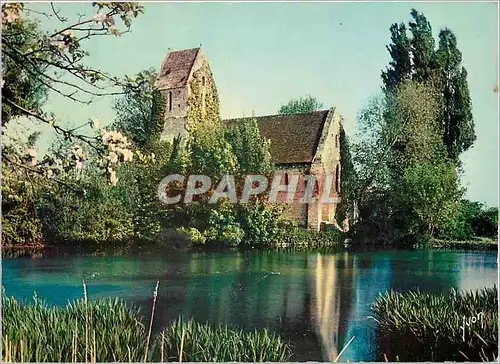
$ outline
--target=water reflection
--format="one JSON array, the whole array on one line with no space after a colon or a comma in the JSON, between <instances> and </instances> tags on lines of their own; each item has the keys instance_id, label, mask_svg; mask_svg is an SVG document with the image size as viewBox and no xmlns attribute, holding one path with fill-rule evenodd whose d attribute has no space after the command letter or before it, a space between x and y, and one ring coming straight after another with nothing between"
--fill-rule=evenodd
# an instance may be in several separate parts
<instances>
[{"instance_id":1,"label":"water reflection","mask_svg":"<svg viewBox=\"0 0 500 364\"><path fill-rule=\"evenodd\" d=\"M151 304L151 296L156 280L161 280L153 330L158 331L178 316L193 317L198 321L227 325L245 330L268 328L291 341L298 361L334 361L352 337L356 337L342 354L340 361L372 361L378 359L374 346L374 321L369 319L370 307L376 295L389 289L404 291L417 288L432 292L447 292L450 288L469 289L493 285L497 278L496 254L489 252L413 251L377 251L356 253L320 254L263 252L173 255L162 257L83 257L36 259L7 259L2 262L3 282L8 295L31 298L34 290L51 304L62 305L69 299L82 298L82 280L86 281L90 298L119 296L138 305L147 317Z\"/></svg>"}]
</instances>

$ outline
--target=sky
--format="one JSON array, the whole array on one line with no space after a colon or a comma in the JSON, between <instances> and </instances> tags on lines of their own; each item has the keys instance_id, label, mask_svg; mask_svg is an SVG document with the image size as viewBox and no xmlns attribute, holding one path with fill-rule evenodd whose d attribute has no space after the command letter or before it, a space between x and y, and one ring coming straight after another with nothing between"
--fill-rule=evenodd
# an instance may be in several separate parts
<instances>
[{"instance_id":1,"label":"sky","mask_svg":"<svg viewBox=\"0 0 500 364\"><path fill-rule=\"evenodd\" d=\"M209 60L219 94L222 118L272 114L291 99L309 94L317 98L326 108L335 107L344 116L347 135L353 135L356 130L356 116L369 100L380 92L381 72L388 65L390 58L386 47L390 42L389 26L395 22L409 22L412 7L423 12L430 22L436 39L440 29L448 26L455 34L463 57L462 64L466 66L476 128L477 139L474 146L462 156L464 168L462 183L467 189L467 198L483 202L491 206L498 206L499 100L495 87L498 83L498 11L496 2L480 3L423 2L347 3L144 3L145 13L133 21L131 32L120 37L106 37L87 43L88 63L116 76L130 75L151 66L158 70L167 52L201 46ZM68 125L79 125L89 118L97 118L104 124L113 121L112 98L105 98L94 103L89 107L74 104L54 95L47 107ZM89 3L61 3L56 5L70 18L91 8ZM29 8L49 10L49 4L30 4ZM45 21L41 24L50 30L52 23Z\"/></svg>"}]
</instances>

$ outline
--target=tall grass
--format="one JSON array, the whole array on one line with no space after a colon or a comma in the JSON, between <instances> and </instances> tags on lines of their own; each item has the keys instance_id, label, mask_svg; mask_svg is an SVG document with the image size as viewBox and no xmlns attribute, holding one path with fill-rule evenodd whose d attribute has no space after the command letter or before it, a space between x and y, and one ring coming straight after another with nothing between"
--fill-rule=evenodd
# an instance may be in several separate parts
<instances>
[{"instance_id":1,"label":"tall grass","mask_svg":"<svg viewBox=\"0 0 500 364\"><path fill-rule=\"evenodd\" d=\"M498 299L497 286L490 288L484 288L474 292L457 293L454 289L450 294L433 294L418 292L398 293L391 291L379 296L372 306L374 318L378 323L378 336L381 355L389 360L412 361L486 361L495 360L498 355ZM472 317L476 317L475 324L470 321ZM482 320L476 319L481 312Z\"/></svg>"},{"instance_id":2,"label":"tall grass","mask_svg":"<svg viewBox=\"0 0 500 364\"><path fill-rule=\"evenodd\" d=\"M246 333L231 330L224 327L212 328L206 324L199 324L192 320L184 321L180 319L172 323L162 332L148 342L150 335L137 308L128 305L120 299L110 299L91 301L84 299L71 302L64 307L50 307L35 296L32 302L19 302L13 297L7 297L2 289L2 362L130 362L175 360L180 361L283 361L291 356L290 347L277 336L266 331Z\"/></svg>"},{"instance_id":3,"label":"tall grass","mask_svg":"<svg viewBox=\"0 0 500 364\"><path fill-rule=\"evenodd\" d=\"M70 302L67 306L60 308L47 306L40 300L35 297L32 303L19 302L13 297L6 297L2 294L2 329L3 361L18 362L71 362L104 361L108 362L123 361L139 361L143 358L145 345L146 331L144 325L140 320L137 308L129 307L122 301L118 299L110 299L86 302L82 300Z\"/></svg>"},{"instance_id":4,"label":"tall grass","mask_svg":"<svg viewBox=\"0 0 500 364\"><path fill-rule=\"evenodd\" d=\"M160 349L168 360L173 361L207 362L211 361L224 362L236 361L241 362L258 362L267 361L278 362L287 361L291 356L290 346L274 334L264 331L245 332L232 330L226 326L212 327L207 324L199 324L192 320L186 321L179 319L171 324L159 337L159 345Z\"/></svg>"}]
</instances>

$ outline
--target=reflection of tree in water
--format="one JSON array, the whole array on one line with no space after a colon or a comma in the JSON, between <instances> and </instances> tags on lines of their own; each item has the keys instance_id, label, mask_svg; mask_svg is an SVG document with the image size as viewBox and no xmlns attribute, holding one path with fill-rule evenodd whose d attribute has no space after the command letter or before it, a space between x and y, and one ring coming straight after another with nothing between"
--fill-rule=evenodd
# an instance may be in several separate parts
<instances>
[{"instance_id":1,"label":"reflection of tree in water","mask_svg":"<svg viewBox=\"0 0 500 364\"><path fill-rule=\"evenodd\" d=\"M319 254L310 256L308 260L312 272L310 280L310 290L312 291L311 314L315 328L322 345L325 360L332 361L336 359L343 347L347 344L350 339L346 335L348 328L348 319L352 308L353 288L353 278L354 274L352 257L346 253L339 255L329 255L323 256Z\"/></svg>"},{"instance_id":2,"label":"reflection of tree in water","mask_svg":"<svg viewBox=\"0 0 500 364\"><path fill-rule=\"evenodd\" d=\"M452 287L457 288L458 279L460 274L459 254L447 251L425 250L415 250L410 256L405 252L391 252L390 257L391 271L398 273L391 276L391 289L399 292L403 292L411 290L419 290L427 292L436 292L445 293L449 292Z\"/></svg>"},{"instance_id":3,"label":"reflection of tree in water","mask_svg":"<svg viewBox=\"0 0 500 364\"><path fill-rule=\"evenodd\" d=\"M190 267L190 271L185 277L176 277L171 273L168 280L160 291L157 308L158 315L154 318L164 325L178 316L191 317L200 322L208 322L214 325L220 324L248 331L266 328L281 335L285 339L291 341L297 355L294 360L322 360L321 351L315 334L310 325L309 310L309 294L307 290L307 265L306 254L267 252L250 253L244 253L206 256L201 260L193 260L184 263ZM150 303L142 302L146 307Z\"/></svg>"}]
</instances>

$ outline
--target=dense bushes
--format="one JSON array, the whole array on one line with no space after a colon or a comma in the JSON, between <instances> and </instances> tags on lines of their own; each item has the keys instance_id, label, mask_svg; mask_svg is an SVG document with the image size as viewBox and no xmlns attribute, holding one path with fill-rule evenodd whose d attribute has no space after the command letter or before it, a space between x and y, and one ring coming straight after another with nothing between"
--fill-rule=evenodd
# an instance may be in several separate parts
<instances>
[{"instance_id":1,"label":"dense bushes","mask_svg":"<svg viewBox=\"0 0 500 364\"><path fill-rule=\"evenodd\" d=\"M440 232L440 236L447 239L464 240L468 240L477 237L495 237L498 233L498 208L488 208L484 205L480 203L462 199L458 212L450 218L444 227Z\"/></svg>"},{"instance_id":2,"label":"dense bushes","mask_svg":"<svg viewBox=\"0 0 500 364\"><path fill-rule=\"evenodd\" d=\"M378 326L378 334L381 355L385 354L389 360L410 361L487 361L494 360L498 354L498 304L497 287L485 288L476 292L458 293L453 290L449 295L415 292L403 293L389 292L378 297L372 307ZM483 319L475 323L471 323L472 316L477 318L480 313ZM465 322L465 332L463 328Z\"/></svg>"},{"instance_id":3,"label":"dense bushes","mask_svg":"<svg viewBox=\"0 0 500 364\"><path fill-rule=\"evenodd\" d=\"M64 308L49 307L35 297L33 304L24 304L2 294L2 361L21 362L137 362L144 361L148 331L137 309L126 305L122 300L114 299L91 301L80 300L68 303ZM207 325L179 319L171 324L159 335L151 339L147 352L147 361L155 362L176 360L193 361L286 361L291 355L290 347L277 336L264 330L247 333L231 330L226 327L213 328Z\"/></svg>"},{"instance_id":4,"label":"dense bushes","mask_svg":"<svg viewBox=\"0 0 500 364\"><path fill-rule=\"evenodd\" d=\"M78 190L70 190L63 186L52 184L50 189L43 190L42 196L37 203L37 207L42 223L46 242L61 244L75 242L82 242L101 243L122 241L134 236L134 227L132 221L132 215L125 205L125 196L121 195L119 190L108 184L103 177L95 176L84 181L80 181Z\"/></svg>"}]
</instances>

